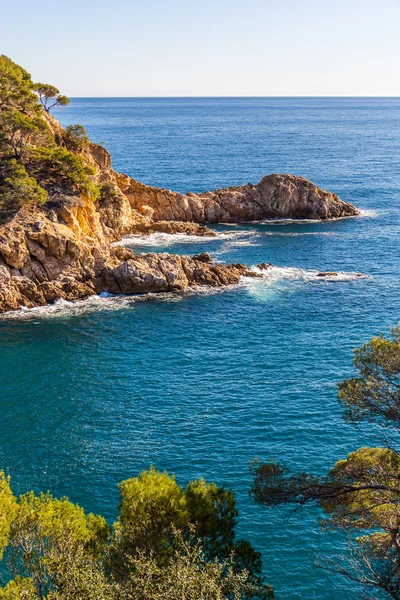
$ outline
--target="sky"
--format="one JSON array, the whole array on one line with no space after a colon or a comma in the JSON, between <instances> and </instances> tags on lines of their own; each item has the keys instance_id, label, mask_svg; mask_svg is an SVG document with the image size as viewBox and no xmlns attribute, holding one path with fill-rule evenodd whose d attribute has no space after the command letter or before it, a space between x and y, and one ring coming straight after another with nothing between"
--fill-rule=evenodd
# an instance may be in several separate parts
<instances>
[{"instance_id":1,"label":"sky","mask_svg":"<svg viewBox=\"0 0 400 600\"><path fill-rule=\"evenodd\" d=\"M27 69L36 81L51 83L68 96L375 96L400 96L400 0L71 0L66 1L0 0L1 28L0 51Z\"/></svg>"}]
</instances>

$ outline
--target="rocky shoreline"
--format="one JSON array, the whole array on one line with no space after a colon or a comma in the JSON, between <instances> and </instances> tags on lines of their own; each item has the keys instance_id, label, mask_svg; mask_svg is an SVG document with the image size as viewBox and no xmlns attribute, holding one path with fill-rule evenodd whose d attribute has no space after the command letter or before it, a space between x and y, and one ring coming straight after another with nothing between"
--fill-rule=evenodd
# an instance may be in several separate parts
<instances>
[{"instance_id":1,"label":"rocky shoreline","mask_svg":"<svg viewBox=\"0 0 400 600\"><path fill-rule=\"evenodd\" d=\"M78 153L93 172L93 181L107 191L96 201L81 192L72 194L61 187L52 190L44 206L25 205L12 215L3 215L4 222L0 227L0 312L44 305L62 299L73 301L103 292L130 294L169 292L181 293L190 287L203 286L219 287L238 283L247 270L245 265L216 265L208 254L193 257L151 253L138 255L126 248L112 244L126 235L156 231L206 236L215 235L206 223L228 223L276 218L303 218L321 220L359 215L358 209L301 177L290 175L269 175L256 185L250 184L197 194L183 194L144 185L113 170L109 153L101 146L88 142ZM62 145L65 133L60 124L50 115L43 113L43 117L56 142Z\"/></svg>"}]
</instances>

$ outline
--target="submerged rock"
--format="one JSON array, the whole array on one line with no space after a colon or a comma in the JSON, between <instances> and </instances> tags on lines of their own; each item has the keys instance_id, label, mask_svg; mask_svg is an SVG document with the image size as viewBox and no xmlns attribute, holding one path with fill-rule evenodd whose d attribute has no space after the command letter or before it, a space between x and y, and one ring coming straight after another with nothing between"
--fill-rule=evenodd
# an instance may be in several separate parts
<instances>
[{"instance_id":1,"label":"submerged rock","mask_svg":"<svg viewBox=\"0 0 400 600\"><path fill-rule=\"evenodd\" d=\"M193 260L205 263L211 263L213 260L211 256L208 252L203 252L203 253L192 256Z\"/></svg>"},{"instance_id":2,"label":"submerged rock","mask_svg":"<svg viewBox=\"0 0 400 600\"><path fill-rule=\"evenodd\" d=\"M149 228L149 234L155 231L170 234L181 234L198 236L203 237L215 237L215 233L209 227L197 223L177 221L155 221Z\"/></svg>"}]
</instances>

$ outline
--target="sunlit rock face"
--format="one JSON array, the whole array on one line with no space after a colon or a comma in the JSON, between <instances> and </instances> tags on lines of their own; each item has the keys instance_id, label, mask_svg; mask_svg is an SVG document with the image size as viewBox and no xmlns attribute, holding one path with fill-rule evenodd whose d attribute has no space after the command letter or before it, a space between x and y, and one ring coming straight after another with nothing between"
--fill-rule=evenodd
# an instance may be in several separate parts
<instances>
[{"instance_id":1,"label":"sunlit rock face","mask_svg":"<svg viewBox=\"0 0 400 600\"><path fill-rule=\"evenodd\" d=\"M201 286L219 287L238 283L247 268L243 265L220 265L208 260L164 254L160 255L152 254L137 256L130 250L111 244L127 234L157 231L207 236L214 235L206 223L252 221L270 218L304 218L317 220L355 216L359 213L358 209L303 178L290 175L269 175L256 185L250 184L197 194L182 194L141 184L126 175L118 174L112 169L110 155L104 148L89 142L79 153L87 165L93 169L93 184L110 191L94 202L89 196L63 189L62 182L52 190L45 205L41 207L26 205L5 220L0 227L0 312L51 303L58 299L77 300L102 291L126 294L167 292L181 292L190 287ZM65 132L53 117L43 114L56 144L62 145Z\"/></svg>"}]
</instances>

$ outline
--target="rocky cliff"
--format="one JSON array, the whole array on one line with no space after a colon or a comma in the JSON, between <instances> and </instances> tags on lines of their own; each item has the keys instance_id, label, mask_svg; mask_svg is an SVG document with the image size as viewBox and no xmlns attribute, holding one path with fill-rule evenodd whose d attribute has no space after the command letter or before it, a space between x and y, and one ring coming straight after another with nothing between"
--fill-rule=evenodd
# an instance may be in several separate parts
<instances>
[{"instance_id":1,"label":"rocky cliff","mask_svg":"<svg viewBox=\"0 0 400 600\"><path fill-rule=\"evenodd\" d=\"M207 254L191 258L164 254L135 255L131 250L112 244L127 234L157 230L170 233L183 232L199 235L214 235L206 223L254 221L270 218L292 218L327 219L354 216L360 212L353 206L342 201L334 194L323 190L304 178L291 175L267 175L260 183L222 189L201 194L183 194L144 185L113 170L109 153L101 146L91 143L80 130L65 131L47 111L38 106L30 76L6 57L0 57L0 67L5 73L0 80L0 120L5 134L0 135L0 287L0 312L50 303L62 298L74 300L105 291L126 294L170 291L179 293L192 286L222 286L237 283L246 271L245 265L216 265ZM19 96L15 94L16 80L21 89ZM12 69L12 85L7 87ZM14 117L19 110L19 120Z\"/></svg>"},{"instance_id":2,"label":"rocky cliff","mask_svg":"<svg viewBox=\"0 0 400 600\"><path fill-rule=\"evenodd\" d=\"M322 190L304 178L287 175L269 175L256 185L249 184L200 194L181 194L140 184L126 175L117 174L112 168L109 154L103 147L89 143L80 153L86 163L94 169L94 181L107 191L95 202L83 193L67 195L61 188L52 194L44 206L23 206L0 226L0 312L54 302L59 299L75 300L105 291L125 294L172 291L179 292L194 286L220 286L237 283L246 270L244 265L220 265L208 260L163 254L136 255L128 249L112 246L113 242L128 234L157 230L169 232L186 232L199 235L213 235L205 223L246 221L277 217L290 218L327 219L358 215L358 210L353 206L340 200L335 194ZM55 138L62 140L64 133L57 120L45 115Z\"/></svg>"}]
</instances>

